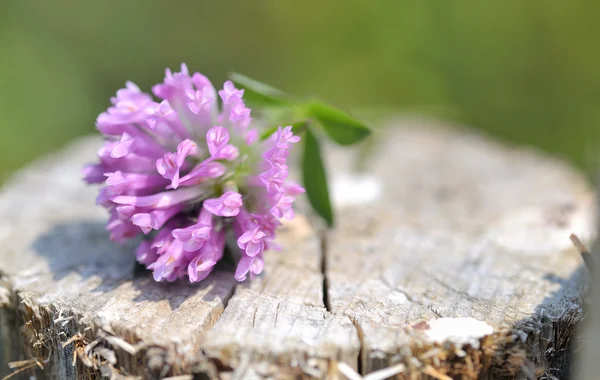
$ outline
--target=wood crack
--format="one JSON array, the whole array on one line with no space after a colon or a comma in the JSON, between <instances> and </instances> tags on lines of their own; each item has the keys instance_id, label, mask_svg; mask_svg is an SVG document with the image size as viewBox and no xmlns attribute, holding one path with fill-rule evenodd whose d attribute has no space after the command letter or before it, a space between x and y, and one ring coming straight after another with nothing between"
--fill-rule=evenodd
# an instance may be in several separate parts
<instances>
[{"instance_id":1,"label":"wood crack","mask_svg":"<svg viewBox=\"0 0 600 380\"><path fill-rule=\"evenodd\" d=\"M428 310L438 318L442 318L444 317L442 313L433 305L429 302L422 300L422 299L411 296L408 292L402 289L394 288L390 286L390 289L401 293L405 296L408 301L415 304L425 308Z\"/></svg>"},{"instance_id":2,"label":"wood crack","mask_svg":"<svg viewBox=\"0 0 600 380\"><path fill-rule=\"evenodd\" d=\"M482 299L473 296L464 291L459 290L451 286L440 280L432 274L425 271L421 272L426 275L426 276L445 289L466 299L472 302L475 302L482 301Z\"/></svg>"},{"instance_id":3,"label":"wood crack","mask_svg":"<svg viewBox=\"0 0 600 380\"><path fill-rule=\"evenodd\" d=\"M321 242L320 246L321 252L321 264L320 268L323 279L323 288L322 292L323 296L323 303L327 312L333 315L339 315L348 318L352 323L352 325L356 331L358 338L358 355L356 358L356 367L359 374L363 374L363 350L365 346L363 334L362 330L356 320L345 313L337 313L332 310L329 299L329 283L327 273L328 268L327 263L328 248L327 233L325 229L320 235ZM347 365L351 363L343 363Z\"/></svg>"},{"instance_id":4,"label":"wood crack","mask_svg":"<svg viewBox=\"0 0 600 380\"><path fill-rule=\"evenodd\" d=\"M278 302L277 305L275 314L275 318L273 327L275 328L277 325L278 318L281 304L281 302Z\"/></svg>"},{"instance_id":5,"label":"wood crack","mask_svg":"<svg viewBox=\"0 0 600 380\"><path fill-rule=\"evenodd\" d=\"M365 375L363 372L363 352L365 345L364 340L364 336L363 332L358 323L356 319L350 318L355 329L356 329L359 341L359 348L357 360L357 365L356 367L359 374Z\"/></svg>"},{"instance_id":6,"label":"wood crack","mask_svg":"<svg viewBox=\"0 0 600 380\"><path fill-rule=\"evenodd\" d=\"M323 298L323 302L324 306L327 311L331 312L331 306L330 308L328 289L327 264L327 232L325 229L320 235L321 264L320 268L323 279L322 290Z\"/></svg>"}]
</instances>

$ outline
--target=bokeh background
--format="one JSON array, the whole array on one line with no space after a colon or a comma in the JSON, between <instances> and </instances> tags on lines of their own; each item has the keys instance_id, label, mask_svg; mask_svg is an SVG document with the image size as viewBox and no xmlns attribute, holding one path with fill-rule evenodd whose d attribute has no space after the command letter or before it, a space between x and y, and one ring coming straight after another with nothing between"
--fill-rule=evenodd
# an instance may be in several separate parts
<instances>
[{"instance_id":1,"label":"bokeh background","mask_svg":"<svg viewBox=\"0 0 600 380\"><path fill-rule=\"evenodd\" d=\"M0 2L0 182L27 162L54 150L79 135L94 133L94 117L108 106L108 98L129 79L146 89L163 78L164 67L177 67L182 61L221 84L229 71L237 71L299 96L315 96L370 118L385 112L420 113L461 122L517 143L533 145L564 156L587 171L597 163L594 154L600 142L600 95L599 2L553 0L455 1L374 1L356 0L334 1L175 1L123 0L84 1L62 0L44 1L8 0Z\"/></svg>"}]
</instances>

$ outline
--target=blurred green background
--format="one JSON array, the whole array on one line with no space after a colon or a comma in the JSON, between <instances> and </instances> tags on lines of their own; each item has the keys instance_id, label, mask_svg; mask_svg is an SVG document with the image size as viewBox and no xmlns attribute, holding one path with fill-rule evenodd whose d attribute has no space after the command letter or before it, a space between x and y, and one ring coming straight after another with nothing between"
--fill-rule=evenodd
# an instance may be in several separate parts
<instances>
[{"instance_id":1,"label":"blurred green background","mask_svg":"<svg viewBox=\"0 0 600 380\"><path fill-rule=\"evenodd\" d=\"M600 140L600 60L598 15L600 2L552 0L459 1L287 1L75 1L71 0L35 1L1 1L0 7L0 181L29 160L54 150L76 136L95 132L94 117L108 106L108 98L130 78L147 91L152 84L162 80L165 66L176 68L182 61L220 85L229 71L238 71L302 97L315 95L347 109L362 107L428 114L465 123L487 131L503 139L536 146L563 155L587 170L598 160L592 158Z\"/></svg>"}]
</instances>

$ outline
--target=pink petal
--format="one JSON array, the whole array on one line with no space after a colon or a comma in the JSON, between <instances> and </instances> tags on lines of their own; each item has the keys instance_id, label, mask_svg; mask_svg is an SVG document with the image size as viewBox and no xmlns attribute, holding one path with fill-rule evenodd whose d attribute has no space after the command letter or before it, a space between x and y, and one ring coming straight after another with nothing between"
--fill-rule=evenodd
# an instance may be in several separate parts
<instances>
[{"instance_id":1,"label":"pink petal","mask_svg":"<svg viewBox=\"0 0 600 380\"><path fill-rule=\"evenodd\" d=\"M245 252L248 256L253 257L259 254L264 248L264 243L260 242L256 243L251 241L246 245L246 249Z\"/></svg>"},{"instance_id":2,"label":"pink petal","mask_svg":"<svg viewBox=\"0 0 600 380\"><path fill-rule=\"evenodd\" d=\"M138 196L122 195L110 198L111 201L117 204L126 205L130 205L139 207L165 208L186 202L198 197L202 194L202 189L194 188L183 188L173 191L169 191L146 196Z\"/></svg>"},{"instance_id":3,"label":"pink petal","mask_svg":"<svg viewBox=\"0 0 600 380\"><path fill-rule=\"evenodd\" d=\"M237 281L244 281L254 259L251 257L243 255L237 266L236 271L234 276Z\"/></svg>"}]
</instances>

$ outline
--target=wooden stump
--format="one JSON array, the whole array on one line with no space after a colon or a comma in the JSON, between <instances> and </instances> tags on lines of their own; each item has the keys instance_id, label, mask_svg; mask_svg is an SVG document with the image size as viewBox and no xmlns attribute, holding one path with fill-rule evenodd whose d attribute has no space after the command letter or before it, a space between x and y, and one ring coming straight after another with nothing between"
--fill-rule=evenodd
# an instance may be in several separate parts
<instances>
[{"instance_id":1,"label":"wooden stump","mask_svg":"<svg viewBox=\"0 0 600 380\"><path fill-rule=\"evenodd\" d=\"M593 197L584 178L566 165L537 152L501 146L469 131L449 127L439 128L417 120L396 120L381 134L378 147L361 174L352 171L355 151L331 149L328 160L338 226L327 234L320 232L312 219L300 216L285 226L278 239L284 250L267 254L266 273L255 281L237 284L229 267L223 267L199 285L155 283L148 272L136 270L131 245L118 246L110 242L104 229L105 211L94 205L96 189L84 186L79 177L82 164L93 160L100 141L96 138L82 139L56 155L21 171L0 194L0 374L10 374L6 362L26 373L61 379L106 376L156 378L183 375L196 378L343 378L355 371L393 375L402 372L409 378L525 378L546 373L562 379L568 378L575 330L582 315L582 299L586 293L587 274L576 251L570 245L569 234L573 232L589 242L593 228Z\"/></svg>"}]
</instances>

